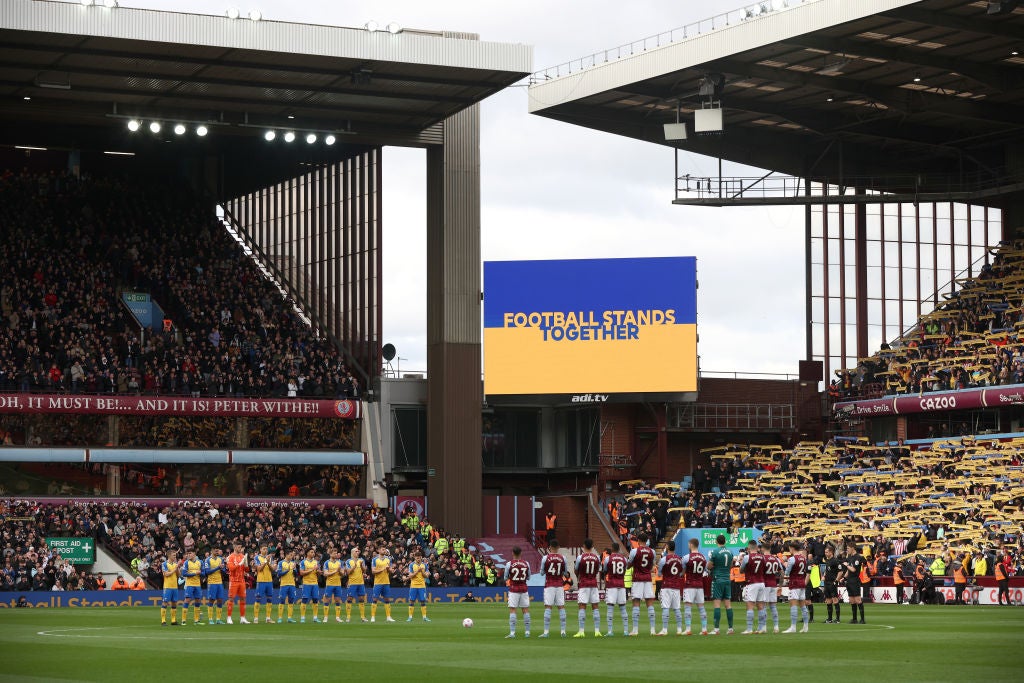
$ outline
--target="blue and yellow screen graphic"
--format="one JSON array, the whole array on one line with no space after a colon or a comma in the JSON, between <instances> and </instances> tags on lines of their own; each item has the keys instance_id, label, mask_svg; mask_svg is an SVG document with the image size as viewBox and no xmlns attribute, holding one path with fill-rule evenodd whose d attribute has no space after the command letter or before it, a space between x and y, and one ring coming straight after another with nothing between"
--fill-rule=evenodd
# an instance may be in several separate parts
<instances>
[{"instance_id":1,"label":"blue and yellow screen graphic","mask_svg":"<svg viewBox=\"0 0 1024 683\"><path fill-rule=\"evenodd\" d=\"M485 393L489 395L602 394L681 393L697 391L696 259L692 257L486 262L484 266L484 351Z\"/></svg>"}]
</instances>

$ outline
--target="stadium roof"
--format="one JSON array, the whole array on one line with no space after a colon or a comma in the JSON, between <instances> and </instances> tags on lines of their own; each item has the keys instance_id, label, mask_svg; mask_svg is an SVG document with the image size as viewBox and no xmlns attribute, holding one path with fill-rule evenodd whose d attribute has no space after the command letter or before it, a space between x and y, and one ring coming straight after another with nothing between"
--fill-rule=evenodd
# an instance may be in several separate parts
<instances>
[{"instance_id":1,"label":"stadium roof","mask_svg":"<svg viewBox=\"0 0 1024 683\"><path fill-rule=\"evenodd\" d=\"M1024 8L1013 2L949 0L769 0L719 17L535 73L529 91L530 112L551 118L795 176L825 176L881 191L969 190L969 198L984 204L1024 186L1008 180L1011 150L1024 140ZM713 135L694 135L694 112L717 98L724 113L724 132ZM663 125L677 120L688 123L688 140L666 141ZM720 74L722 86L717 97L700 95L701 84L712 85ZM1004 11L989 15L990 5Z\"/></svg>"},{"instance_id":2,"label":"stadium roof","mask_svg":"<svg viewBox=\"0 0 1024 683\"><path fill-rule=\"evenodd\" d=\"M303 24L125 8L108 9L98 2L93 6L49 0L5 0L0 6L0 126L11 139L27 125L124 127L127 117L218 126L234 134L261 134L266 126L352 135L345 141L426 145L434 141L429 129L440 121L521 79L531 68L532 48L522 45L480 41L472 34L405 29L398 32Z\"/></svg>"}]
</instances>

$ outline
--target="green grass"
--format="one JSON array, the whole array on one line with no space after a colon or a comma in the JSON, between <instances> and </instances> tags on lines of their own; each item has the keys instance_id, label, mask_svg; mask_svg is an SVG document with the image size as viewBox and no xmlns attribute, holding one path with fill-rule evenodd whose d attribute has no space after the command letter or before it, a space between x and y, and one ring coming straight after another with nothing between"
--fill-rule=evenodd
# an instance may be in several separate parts
<instances>
[{"instance_id":1,"label":"green grass","mask_svg":"<svg viewBox=\"0 0 1024 683\"><path fill-rule=\"evenodd\" d=\"M508 640L507 609L497 604L431 606L431 623L407 622L405 605L395 607L396 624L307 624L161 627L157 608L0 609L0 681L149 681L179 678L191 681L283 680L334 681L343 679L473 681L480 683L532 676L537 679L660 680L690 681L709 678L723 668L731 680L900 681L1020 681L1024 676L1019 657L1024 639L1024 609L1001 607L866 606L867 625L824 625L824 607L819 605L809 634L786 635L652 638L648 634L646 615L642 613L640 638L563 639L540 640L542 609L533 607L533 637ZM569 634L576 632L576 605L567 608ZM780 605L783 630L789 625L789 606ZM466 615L474 619L475 627L467 630L460 625ZM744 611L736 610L737 623L742 631Z\"/></svg>"}]
</instances>

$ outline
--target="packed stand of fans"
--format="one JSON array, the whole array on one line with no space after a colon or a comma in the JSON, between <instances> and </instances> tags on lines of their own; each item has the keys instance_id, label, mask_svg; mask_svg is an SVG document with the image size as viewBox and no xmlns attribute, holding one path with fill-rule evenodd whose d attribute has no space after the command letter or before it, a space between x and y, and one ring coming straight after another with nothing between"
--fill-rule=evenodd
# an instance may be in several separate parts
<instances>
[{"instance_id":1,"label":"packed stand of fans","mask_svg":"<svg viewBox=\"0 0 1024 683\"><path fill-rule=\"evenodd\" d=\"M335 548L346 558L356 546L367 556L386 546L396 566L404 569L411 562L413 550L420 547L428 558L428 586L499 586L500 574L491 559L483 557L458 536L430 524L409 507L399 516L375 506L331 507L305 504L255 507L235 506L177 505L160 509L121 504L116 505L83 503L60 506L48 506L6 500L0 504L0 518L4 519L2 538L3 570L0 574L0 590L55 590L58 580L63 590L91 585L87 574L71 570L45 545L46 536L90 536L132 568L128 582L140 577L151 587L163 585L159 568L167 550L194 551L203 559L213 547L228 549L237 541L252 555L263 544L277 561L288 549L304 553L312 547L323 560ZM392 585L399 586L409 583L401 571L392 574Z\"/></svg>"},{"instance_id":2,"label":"packed stand of fans","mask_svg":"<svg viewBox=\"0 0 1024 683\"><path fill-rule=\"evenodd\" d=\"M317 337L216 220L210 207L190 198L188 189L107 179L79 179L67 175L3 174L0 178L0 273L0 392L262 397L344 398L357 396L361 388L329 341ZM119 300L120 289L150 293L173 323L140 336L138 327Z\"/></svg>"},{"instance_id":3,"label":"packed stand of fans","mask_svg":"<svg viewBox=\"0 0 1024 683\"><path fill-rule=\"evenodd\" d=\"M911 573L919 562L934 577L953 577L957 571L991 577L996 561L1005 560L1019 574L1024 572L1024 439L1005 442L981 441L968 437L934 442L930 447L912 450L901 443L877 447L855 439L799 444L792 450L735 444L708 450L713 476L699 470L685 481L653 485L636 479L619 484L623 494L608 502L609 513L626 540L642 531L659 530L659 519L666 519L666 540L680 527L759 528L778 540L806 540L812 558L820 558L825 544L857 544L872 561L873 575L889 576L894 562L906 562Z\"/></svg>"},{"instance_id":4,"label":"packed stand of fans","mask_svg":"<svg viewBox=\"0 0 1024 683\"><path fill-rule=\"evenodd\" d=\"M990 386L1024 384L1024 284L1024 240L1001 244L991 264L984 265L981 272L932 312L922 317L911 331L891 344L884 344L875 355L861 361L856 368L837 371L838 376L829 386L829 395L834 401Z\"/></svg>"}]
</instances>

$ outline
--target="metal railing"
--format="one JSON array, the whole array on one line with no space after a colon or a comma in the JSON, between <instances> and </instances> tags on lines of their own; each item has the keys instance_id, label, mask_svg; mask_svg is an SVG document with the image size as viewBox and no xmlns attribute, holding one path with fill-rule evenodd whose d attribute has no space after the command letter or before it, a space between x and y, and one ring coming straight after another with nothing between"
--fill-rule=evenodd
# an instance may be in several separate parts
<instances>
[{"instance_id":1,"label":"metal railing","mask_svg":"<svg viewBox=\"0 0 1024 683\"><path fill-rule=\"evenodd\" d=\"M707 404L698 403L676 405L669 410L668 421L668 428L704 430L709 429L749 429L766 430L771 429L790 430L795 428L794 406L790 404Z\"/></svg>"},{"instance_id":2,"label":"metal railing","mask_svg":"<svg viewBox=\"0 0 1024 683\"><path fill-rule=\"evenodd\" d=\"M820 0L764 0L690 24L589 55L535 72L530 77L529 84L534 85L566 76L613 61L629 57L636 54L699 37L706 34L750 21L760 19L799 6L822 1Z\"/></svg>"}]
</instances>

